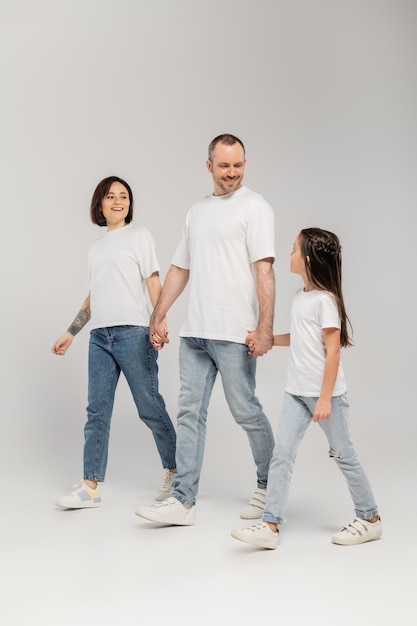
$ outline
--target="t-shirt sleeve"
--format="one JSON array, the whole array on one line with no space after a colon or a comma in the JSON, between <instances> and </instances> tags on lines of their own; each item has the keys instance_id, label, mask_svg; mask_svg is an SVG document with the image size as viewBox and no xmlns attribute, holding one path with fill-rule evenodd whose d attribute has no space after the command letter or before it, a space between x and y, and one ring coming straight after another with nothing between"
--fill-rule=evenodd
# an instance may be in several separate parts
<instances>
[{"instance_id":1,"label":"t-shirt sleeve","mask_svg":"<svg viewBox=\"0 0 417 626\"><path fill-rule=\"evenodd\" d=\"M160 272L160 266L156 254L155 242L150 232L146 229L142 229L138 238L137 249L137 259L141 275L145 280L151 276L155 272Z\"/></svg>"},{"instance_id":2,"label":"t-shirt sleeve","mask_svg":"<svg viewBox=\"0 0 417 626\"><path fill-rule=\"evenodd\" d=\"M341 327L340 317L333 296L328 293L323 293L323 297L321 301L320 310L320 323L322 329L329 328L336 328L340 329Z\"/></svg>"},{"instance_id":3,"label":"t-shirt sleeve","mask_svg":"<svg viewBox=\"0 0 417 626\"><path fill-rule=\"evenodd\" d=\"M250 207L247 214L246 229L246 237L250 260L253 263L265 258L275 258L275 220L274 213L271 206L260 197L259 200L255 201Z\"/></svg>"}]
</instances>

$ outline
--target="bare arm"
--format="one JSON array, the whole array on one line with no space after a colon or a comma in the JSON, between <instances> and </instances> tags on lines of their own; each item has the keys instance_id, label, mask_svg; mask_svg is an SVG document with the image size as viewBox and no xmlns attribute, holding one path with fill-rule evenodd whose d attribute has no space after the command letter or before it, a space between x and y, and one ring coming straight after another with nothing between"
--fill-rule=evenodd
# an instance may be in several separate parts
<instances>
[{"instance_id":1,"label":"bare arm","mask_svg":"<svg viewBox=\"0 0 417 626\"><path fill-rule=\"evenodd\" d=\"M169 309L182 292L186 286L189 278L189 270L178 267L172 264L166 277L159 297L150 321L150 338L154 348L158 350L162 348L165 343L169 343L168 332L165 319Z\"/></svg>"},{"instance_id":2,"label":"bare arm","mask_svg":"<svg viewBox=\"0 0 417 626\"><path fill-rule=\"evenodd\" d=\"M325 366L324 370L322 388L313 413L313 421L325 420L331 418L331 402L333 390L337 375L340 359L340 330L336 328L325 328L323 333L326 350Z\"/></svg>"},{"instance_id":3,"label":"bare arm","mask_svg":"<svg viewBox=\"0 0 417 626\"><path fill-rule=\"evenodd\" d=\"M147 288L149 295L153 308L155 308L161 293L162 288L158 272L154 272L151 276L146 279Z\"/></svg>"},{"instance_id":4,"label":"bare arm","mask_svg":"<svg viewBox=\"0 0 417 626\"><path fill-rule=\"evenodd\" d=\"M266 258L253 263L255 272L256 285L259 307L259 316L258 325L253 335L254 347L251 353L254 357L261 356L271 349L273 344L273 323L275 295L275 277L272 258Z\"/></svg>"},{"instance_id":5,"label":"bare arm","mask_svg":"<svg viewBox=\"0 0 417 626\"><path fill-rule=\"evenodd\" d=\"M286 333L286 334L277 335L273 335L273 346L288 347L290 346L290 333Z\"/></svg>"},{"instance_id":6,"label":"bare arm","mask_svg":"<svg viewBox=\"0 0 417 626\"><path fill-rule=\"evenodd\" d=\"M90 293L83 303L77 315L65 333L55 342L51 348L51 352L54 354L64 356L71 344L74 337L87 323L91 319L90 298Z\"/></svg>"}]
</instances>

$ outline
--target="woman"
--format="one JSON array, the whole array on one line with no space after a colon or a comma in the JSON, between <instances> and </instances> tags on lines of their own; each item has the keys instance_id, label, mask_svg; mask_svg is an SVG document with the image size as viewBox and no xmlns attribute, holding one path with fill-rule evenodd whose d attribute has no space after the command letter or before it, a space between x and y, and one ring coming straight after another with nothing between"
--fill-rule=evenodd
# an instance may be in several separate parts
<instances>
[{"instance_id":1,"label":"woman","mask_svg":"<svg viewBox=\"0 0 417 626\"><path fill-rule=\"evenodd\" d=\"M90 291L78 314L68 329L53 345L51 351L57 355L65 355L76 334L91 320L89 350L87 422L85 426L84 463L83 479L69 494L58 498L55 504L65 508L88 508L98 506L102 502L97 483L104 481L107 463L110 427L116 387L121 372L125 375L140 417L151 430L165 471L163 484L156 499L161 500L169 496L176 471L175 466L176 433L158 388L157 354L149 340L149 313L147 305L147 294L154 308L161 290L159 270L153 238L146 228L132 225L134 200L130 186L121 178L111 175L98 184L91 201L90 214L93 223L107 228L107 232L91 246L88 256Z\"/></svg>"}]
</instances>

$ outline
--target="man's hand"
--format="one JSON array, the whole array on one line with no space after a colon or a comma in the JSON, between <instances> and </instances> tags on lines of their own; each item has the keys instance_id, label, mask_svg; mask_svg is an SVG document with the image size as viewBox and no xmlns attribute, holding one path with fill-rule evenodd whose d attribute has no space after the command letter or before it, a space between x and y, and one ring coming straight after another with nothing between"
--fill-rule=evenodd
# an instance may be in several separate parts
<instances>
[{"instance_id":1,"label":"man's hand","mask_svg":"<svg viewBox=\"0 0 417 626\"><path fill-rule=\"evenodd\" d=\"M245 343L249 348L249 353L256 358L265 354L273 347L273 336L258 329L254 331L249 330Z\"/></svg>"}]
</instances>

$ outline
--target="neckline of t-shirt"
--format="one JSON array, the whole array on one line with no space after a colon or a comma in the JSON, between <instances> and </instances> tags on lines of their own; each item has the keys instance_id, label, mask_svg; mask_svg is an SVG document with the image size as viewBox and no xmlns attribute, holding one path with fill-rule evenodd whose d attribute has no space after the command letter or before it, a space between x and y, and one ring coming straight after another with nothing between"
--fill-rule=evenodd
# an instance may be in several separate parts
<instances>
[{"instance_id":1,"label":"neckline of t-shirt","mask_svg":"<svg viewBox=\"0 0 417 626\"><path fill-rule=\"evenodd\" d=\"M234 191L227 194L218 195L212 194L211 196L212 198L217 200L228 199L233 196L238 194L244 190L247 189L243 184L240 188Z\"/></svg>"},{"instance_id":2,"label":"neckline of t-shirt","mask_svg":"<svg viewBox=\"0 0 417 626\"><path fill-rule=\"evenodd\" d=\"M125 226L110 230L111 231L107 230L106 231L105 235L111 235L120 232L125 232L127 228L128 229L133 225L131 221L130 223L125 225Z\"/></svg>"}]
</instances>

